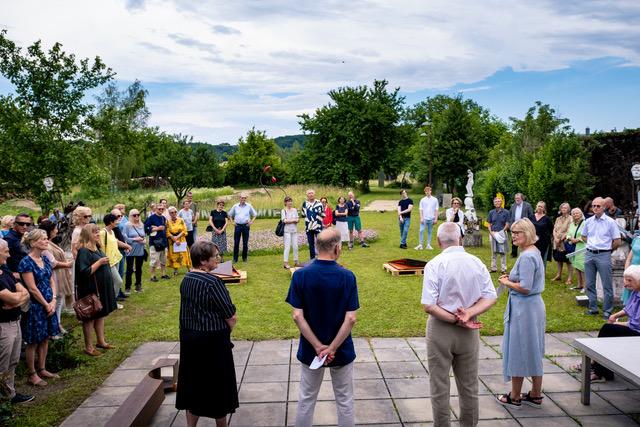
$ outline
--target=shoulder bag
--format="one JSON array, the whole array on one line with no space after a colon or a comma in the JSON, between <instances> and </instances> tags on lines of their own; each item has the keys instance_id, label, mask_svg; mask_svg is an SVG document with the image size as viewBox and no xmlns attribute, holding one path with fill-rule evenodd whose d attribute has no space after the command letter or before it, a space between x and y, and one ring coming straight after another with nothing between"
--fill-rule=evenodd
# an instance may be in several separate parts
<instances>
[{"instance_id":1,"label":"shoulder bag","mask_svg":"<svg viewBox=\"0 0 640 427\"><path fill-rule=\"evenodd\" d=\"M76 300L73 305L73 308L76 314L77 319L80 321L92 320L103 308L102 304L99 298L99 292L96 278L94 272L93 277L93 281L95 285L95 293L90 294L80 299L77 299L77 284L75 287Z\"/></svg>"},{"instance_id":2,"label":"shoulder bag","mask_svg":"<svg viewBox=\"0 0 640 427\"><path fill-rule=\"evenodd\" d=\"M570 243L565 239L564 243L564 247L567 254L575 252L576 248L576 244ZM573 237L575 239L577 235L577 233L584 220L581 220L581 221L576 228L576 230Z\"/></svg>"}]
</instances>

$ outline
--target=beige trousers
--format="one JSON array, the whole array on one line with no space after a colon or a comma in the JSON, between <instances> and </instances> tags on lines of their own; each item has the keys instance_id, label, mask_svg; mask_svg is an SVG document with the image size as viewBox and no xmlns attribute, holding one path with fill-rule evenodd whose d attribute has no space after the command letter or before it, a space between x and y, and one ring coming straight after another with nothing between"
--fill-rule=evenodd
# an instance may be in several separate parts
<instances>
[{"instance_id":1,"label":"beige trousers","mask_svg":"<svg viewBox=\"0 0 640 427\"><path fill-rule=\"evenodd\" d=\"M478 369L479 331L464 328L438 320L434 317L430 316L427 323L427 330L426 334L428 366L430 377L431 400L434 423L434 427L450 427L449 401L450 397L450 380L449 373L452 367L459 395L460 421L460 427L472 427L478 424L479 409L478 394Z\"/></svg>"}]
</instances>

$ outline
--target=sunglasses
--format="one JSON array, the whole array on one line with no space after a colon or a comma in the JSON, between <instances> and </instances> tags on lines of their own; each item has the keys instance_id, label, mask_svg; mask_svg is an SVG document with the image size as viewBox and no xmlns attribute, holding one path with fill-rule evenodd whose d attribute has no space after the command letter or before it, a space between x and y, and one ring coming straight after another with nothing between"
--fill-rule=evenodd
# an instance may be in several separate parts
<instances>
[{"instance_id":1,"label":"sunglasses","mask_svg":"<svg viewBox=\"0 0 640 427\"><path fill-rule=\"evenodd\" d=\"M27 227L32 225L34 224L30 222L26 222L14 221L14 223L20 226Z\"/></svg>"},{"instance_id":2,"label":"sunglasses","mask_svg":"<svg viewBox=\"0 0 640 427\"><path fill-rule=\"evenodd\" d=\"M134 217L138 217L141 215L137 214L133 214L130 216Z\"/></svg>"},{"instance_id":3,"label":"sunglasses","mask_svg":"<svg viewBox=\"0 0 640 427\"><path fill-rule=\"evenodd\" d=\"M86 215L83 217L87 219L92 217L92 215Z\"/></svg>"},{"instance_id":4,"label":"sunglasses","mask_svg":"<svg viewBox=\"0 0 640 427\"><path fill-rule=\"evenodd\" d=\"M122 215L117 215L116 218L122 218Z\"/></svg>"},{"instance_id":5,"label":"sunglasses","mask_svg":"<svg viewBox=\"0 0 640 427\"><path fill-rule=\"evenodd\" d=\"M453 202L453 204L457 205L461 204L458 202Z\"/></svg>"},{"instance_id":6,"label":"sunglasses","mask_svg":"<svg viewBox=\"0 0 640 427\"><path fill-rule=\"evenodd\" d=\"M597 208L599 208L603 206L601 205L600 205L592 204L592 207Z\"/></svg>"}]
</instances>

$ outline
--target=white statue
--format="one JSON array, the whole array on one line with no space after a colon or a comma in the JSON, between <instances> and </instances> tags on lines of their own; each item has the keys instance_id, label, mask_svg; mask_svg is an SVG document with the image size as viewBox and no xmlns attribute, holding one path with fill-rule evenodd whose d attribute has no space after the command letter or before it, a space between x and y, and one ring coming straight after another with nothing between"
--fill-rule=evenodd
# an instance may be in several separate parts
<instances>
[{"instance_id":1,"label":"white statue","mask_svg":"<svg viewBox=\"0 0 640 427\"><path fill-rule=\"evenodd\" d=\"M472 189L474 182L474 175L473 173L469 168L467 172L468 174L468 178L466 186L466 197L473 197L473 189Z\"/></svg>"}]
</instances>

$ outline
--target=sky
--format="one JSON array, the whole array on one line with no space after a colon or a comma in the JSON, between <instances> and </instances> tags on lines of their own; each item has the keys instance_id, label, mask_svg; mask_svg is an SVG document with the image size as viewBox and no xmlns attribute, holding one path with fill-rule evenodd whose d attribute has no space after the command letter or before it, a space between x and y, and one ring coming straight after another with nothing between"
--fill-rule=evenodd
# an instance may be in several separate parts
<instances>
[{"instance_id":1,"label":"sky","mask_svg":"<svg viewBox=\"0 0 640 427\"><path fill-rule=\"evenodd\" d=\"M7 37L24 47L40 39L46 48L57 42L79 58L98 56L117 73L115 79L122 89L138 78L149 92L150 124L169 132L193 135L195 140L211 143L236 143L252 126L272 137L301 133L298 114L309 113L330 102L327 92L338 87L372 85L374 80L387 79L391 88L399 87L408 107L436 94L462 95L479 103L500 119L523 116L537 99L551 106L579 132L640 127L640 0L563 0L514 0L507 2L495 0L407 0L295 1L273 0L234 1L140 0L98 0L20 1L0 0L0 28L8 29ZM12 86L0 78L0 93L9 93Z\"/></svg>"}]
</instances>

